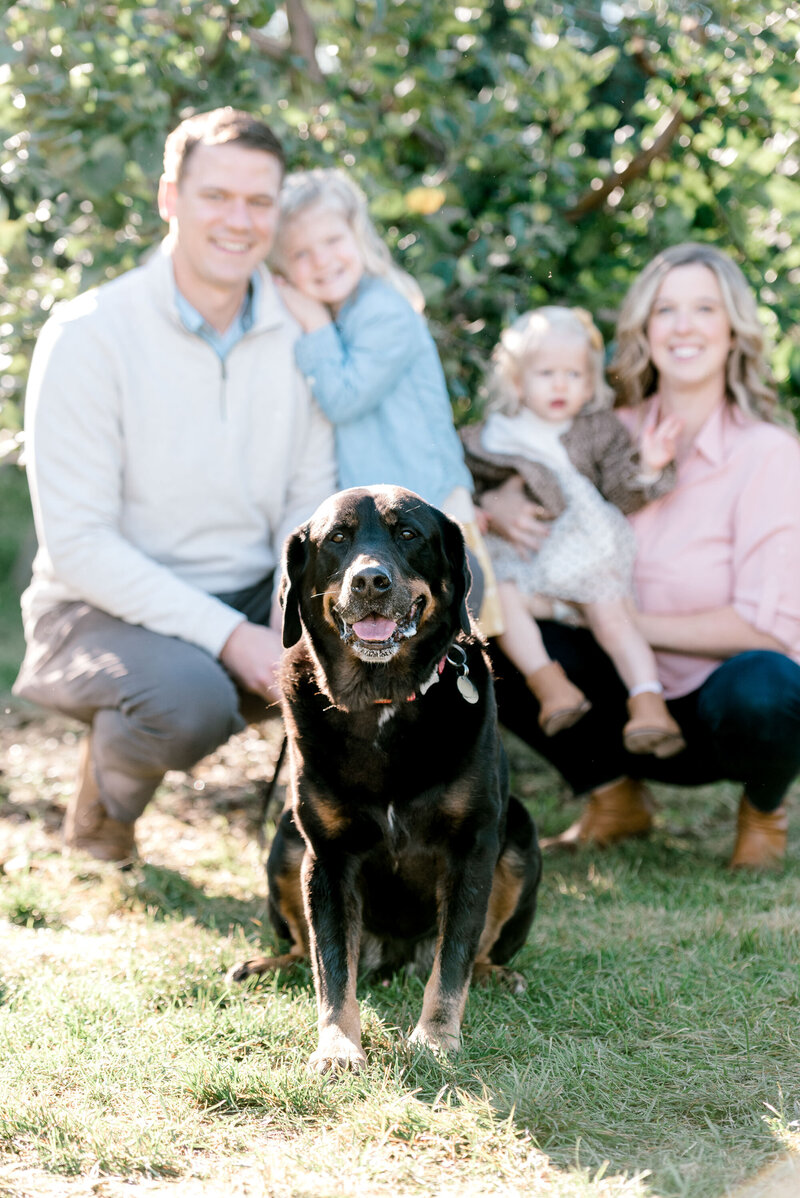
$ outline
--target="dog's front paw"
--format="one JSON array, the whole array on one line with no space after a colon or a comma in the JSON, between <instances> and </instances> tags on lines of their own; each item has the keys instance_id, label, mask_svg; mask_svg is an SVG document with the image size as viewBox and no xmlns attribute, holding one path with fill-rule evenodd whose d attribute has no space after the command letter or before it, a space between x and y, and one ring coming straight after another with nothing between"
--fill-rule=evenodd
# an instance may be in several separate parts
<instances>
[{"instance_id":1,"label":"dog's front paw","mask_svg":"<svg viewBox=\"0 0 800 1198\"><path fill-rule=\"evenodd\" d=\"M430 1023L424 1024L421 1019L409 1038L409 1043L417 1047L427 1048L438 1055L445 1054L453 1054L458 1052L461 1043L460 1028L437 1026Z\"/></svg>"},{"instance_id":2,"label":"dog's front paw","mask_svg":"<svg viewBox=\"0 0 800 1198\"><path fill-rule=\"evenodd\" d=\"M347 1073L359 1073L366 1063L366 1056L361 1046L342 1034L322 1036L319 1048L309 1057L308 1068L318 1073L336 1075Z\"/></svg>"}]
</instances>

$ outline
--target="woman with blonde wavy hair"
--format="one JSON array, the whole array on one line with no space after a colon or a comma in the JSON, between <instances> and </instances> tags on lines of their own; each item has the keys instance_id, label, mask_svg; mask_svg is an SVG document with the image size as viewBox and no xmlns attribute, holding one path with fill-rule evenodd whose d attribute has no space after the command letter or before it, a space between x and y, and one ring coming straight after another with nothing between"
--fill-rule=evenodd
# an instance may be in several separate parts
<instances>
[{"instance_id":1,"label":"woman with blonde wavy hair","mask_svg":"<svg viewBox=\"0 0 800 1198\"><path fill-rule=\"evenodd\" d=\"M652 830L651 805L641 779L691 786L727 779L742 784L732 867L756 868L778 864L786 854L788 825L784 796L800 771L800 443L779 408L766 362L765 341L754 296L736 263L707 244L685 243L658 254L632 285L619 313L616 351L609 373L619 395L617 413L636 440L669 416L680 421L674 489L629 517L636 541L634 579L639 628L654 650L668 708L681 727L687 748L667 760L636 757L619 748L619 729L624 719L623 689L617 682L617 701L597 702L580 722L550 742L531 736L524 683L501 663L498 688L501 719L553 761L578 793L590 796L580 819L548 846L603 845ZM613 672L588 631L547 623L541 628L548 650L589 697L610 693ZM497 527L516 544L535 549L543 534L535 512L499 493L481 499Z\"/></svg>"},{"instance_id":2,"label":"woman with blonde wavy hair","mask_svg":"<svg viewBox=\"0 0 800 1198\"><path fill-rule=\"evenodd\" d=\"M712 247L697 243L683 243L661 253L648 265L630 288L617 324L617 348L611 372L616 387L618 407L634 407L657 390L658 376L650 356L647 327L655 299L665 276L676 267L696 264L704 266L714 274L731 327L732 339L725 372L727 396L745 415L789 425L791 421L779 408L766 359L764 329L759 319L755 297L739 267L728 257Z\"/></svg>"}]
</instances>

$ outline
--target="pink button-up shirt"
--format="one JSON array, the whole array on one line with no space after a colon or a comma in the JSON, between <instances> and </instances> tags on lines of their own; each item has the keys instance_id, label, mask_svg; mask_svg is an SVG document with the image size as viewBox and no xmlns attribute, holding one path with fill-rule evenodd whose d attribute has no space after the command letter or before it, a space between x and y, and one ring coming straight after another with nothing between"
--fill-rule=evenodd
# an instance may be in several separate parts
<instances>
[{"instance_id":1,"label":"pink button-up shirt","mask_svg":"<svg viewBox=\"0 0 800 1198\"><path fill-rule=\"evenodd\" d=\"M750 420L729 403L722 403L709 417L679 468L675 490L630 516L638 547L634 576L636 602L641 611L656 614L691 614L732 605L745 621L782 642L790 655L800 663L800 441L784 430L767 422ZM657 652L659 675L667 697L676 697L695 690L720 663L718 659L668 652ZM657 421L657 402L651 398L642 408L617 412L633 437Z\"/></svg>"}]
</instances>

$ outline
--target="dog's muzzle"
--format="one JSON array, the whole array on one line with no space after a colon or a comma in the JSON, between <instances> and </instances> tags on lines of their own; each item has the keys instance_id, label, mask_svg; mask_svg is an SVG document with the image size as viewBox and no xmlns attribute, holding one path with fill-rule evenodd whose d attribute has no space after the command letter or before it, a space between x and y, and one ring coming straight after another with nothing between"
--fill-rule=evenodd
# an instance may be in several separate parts
<instances>
[{"instance_id":1,"label":"dog's muzzle","mask_svg":"<svg viewBox=\"0 0 800 1198\"><path fill-rule=\"evenodd\" d=\"M338 625L342 641L362 660L374 662L391 660L404 641L416 634L425 601L423 597L414 598L406 583L396 583L389 568L373 561L366 563L361 561L347 571L338 602L332 609Z\"/></svg>"}]
</instances>

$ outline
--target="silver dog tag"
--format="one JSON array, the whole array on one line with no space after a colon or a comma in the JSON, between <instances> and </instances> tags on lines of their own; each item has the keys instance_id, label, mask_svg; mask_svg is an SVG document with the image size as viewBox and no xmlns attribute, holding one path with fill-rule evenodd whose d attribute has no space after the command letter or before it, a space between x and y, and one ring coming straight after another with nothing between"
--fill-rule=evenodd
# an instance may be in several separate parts
<instances>
[{"instance_id":1,"label":"silver dog tag","mask_svg":"<svg viewBox=\"0 0 800 1198\"><path fill-rule=\"evenodd\" d=\"M457 687L461 695L468 703L473 704L477 702L479 698L479 694L475 685L465 673L457 678Z\"/></svg>"}]
</instances>

